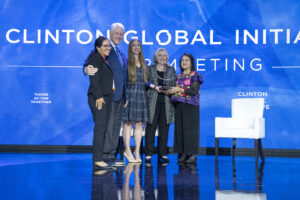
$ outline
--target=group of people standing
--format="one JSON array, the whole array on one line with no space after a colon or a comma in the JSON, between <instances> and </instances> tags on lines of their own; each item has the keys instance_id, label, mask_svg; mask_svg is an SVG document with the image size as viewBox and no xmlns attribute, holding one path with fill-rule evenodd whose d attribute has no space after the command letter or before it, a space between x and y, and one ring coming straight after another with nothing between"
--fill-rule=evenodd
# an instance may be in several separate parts
<instances>
[{"instance_id":1,"label":"group of people standing","mask_svg":"<svg viewBox=\"0 0 300 200\"><path fill-rule=\"evenodd\" d=\"M174 137L175 151L178 152L178 162L195 163L199 145L199 116L200 86L203 82L202 77L195 69L194 58L191 54L183 54L180 60L180 65L181 73L176 76L175 69L168 65L168 52L163 48L159 48L153 56L154 64L148 67L146 65L140 40L134 39L130 40L128 50L128 61L118 46L122 42L124 33L124 26L118 22L111 25L110 34L110 40L103 36L98 37L95 42L95 47L86 60L84 66L84 73L89 75L90 83L88 94L88 100L91 111L93 115L94 124L93 153L93 164L104 169L125 165L125 162L116 158L115 154L117 150L121 125L123 121L123 138L125 146L124 155L129 162L142 162L139 152L142 138L143 125L146 124L145 135L146 153L145 162L151 162L154 149L154 145L156 129L158 128L158 153L159 161L165 163L169 162L167 155L167 145L169 128L170 124L175 122L175 133ZM130 144L131 132L134 125L135 150L132 154Z\"/></svg>"}]
</instances>

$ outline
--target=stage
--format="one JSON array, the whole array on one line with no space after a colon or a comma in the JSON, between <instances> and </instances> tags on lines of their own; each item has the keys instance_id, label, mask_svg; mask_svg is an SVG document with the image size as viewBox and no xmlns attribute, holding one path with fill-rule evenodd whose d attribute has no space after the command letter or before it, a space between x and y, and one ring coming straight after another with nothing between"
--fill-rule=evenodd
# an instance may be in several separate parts
<instances>
[{"instance_id":1,"label":"stage","mask_svg":"<svg viewBox=\"0 0 300 200\"><path fill-rule=\"evenodd\" d=\"M0 199L28 199L32 200L37 199L49 200L56 199L106 199L110 200L117 199L236 199L298 199L300 182L300 158L291 158L267 157L264 163L255 160L256 157L236 156L233 160L233 156L219 156L217 163L214 156L198 155L196 166L176 165L177 154L168 155L171 162L165 166L157 164L157 155L153 157L151 166L145 166L144 162L140 164L128 164L124 167L113 171L93 170L92 163L92 154L88 153L34 154L8 153L0 153L1 162L0 167L1 186Z\"/></svg>"},{"instance_id":2,"label":"stage","mask_svg":"<svg viewBox=\"0 0 300 200\"><path fill-rule=\"evenodd\" d=\"M209 0L169 1L103 0L97 1L77 0L51 1L37 0L5 0L0 2L0 134L0 200L27 200L146 199L202 199L206 200L265 199L300 199L300 125L300 1L290 0ZM122 98L127 101L124 87L126 76L126 60L130 54L129 42L133 39L139 39L146 66L155 66L153 57L158 49L164 48L168 58L161 64L175 68L176 76L182 73L181 57L187 53L194 56L194 69L203 77L199 95L199 116L192 125L199 125L200 138L195 139L199 148L196 165L177 165L174 119L164 124L170 124L167 140L170 163L164 166L158 164L156 153L152 160L152 165L146 167L144 155L142 164L130 164L112 171L93 169L92 153L100 140L94 138L93 106L89 106L88 95L91 77L85 74L83 66L90 52L102 46L95 46L95 42L101 35L110 39L112 46L105 44L104 48L112 52L111 56L105 57L114 74L113 88L114 92L114 103L121 102L111 115L105 137L113 139L103 145L113 149L104 152L115 152L119 136L126 136L119 127L122 114ZM115 30L111 25L120 22L124 27L118 37L114 38ZM263 150L265 157L264 162L254 156L254 150ZM162 86L167 86L173 79L164 75ZM235 99L246 99L246 104L234 106ZM144 84L148 91L157 88L156 84ZM253 99L260 99L258 106L250 106ZM171 106L166 111L166 116L174 116ZM185 89L192 89L192 81L188 81ZM148 106L147 113L153 112L156 107ZM135 142L133 138L128 146L135 147ZM152 121L145 119L143 128ZM217 162L214 155L219 148ZM165 103L171 102L165 94ZM147 102L155 95L149 94ZM144 137L142 144L149 140ZM236 154L232 156L233 148Z\"/></svg>"}]
</instances>

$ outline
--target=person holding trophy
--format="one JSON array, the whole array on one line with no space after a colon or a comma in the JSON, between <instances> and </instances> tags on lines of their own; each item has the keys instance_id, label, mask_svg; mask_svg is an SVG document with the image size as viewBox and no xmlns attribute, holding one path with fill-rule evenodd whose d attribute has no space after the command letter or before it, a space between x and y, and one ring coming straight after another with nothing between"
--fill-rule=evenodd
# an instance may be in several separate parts
<instances>
[{"instance_id":1,"label":"person holding trophy","mask_svg":"<svg viewBox=\"0 0 300 200\"><path fill-rule=\"evenodd\" d=\"M155 64L149 66L148 71L148 88L147 92L148 102L148 120L147 124L145 137L146 153L145 161L149 163L151 162L152 156L154 149L155 134L157 127L159 131L158 142L158 153L159 161L163 163L168 163L169 161L168 157L166 156L167 150L168 135L169 129L169 124L174 123L175 117L175 110L169 95L165 92L170 88L176 86L176 73L174 68L168 65L168 54L165 48L160 48L154 53L153 59Z\"/></svg>"}]
</instances>

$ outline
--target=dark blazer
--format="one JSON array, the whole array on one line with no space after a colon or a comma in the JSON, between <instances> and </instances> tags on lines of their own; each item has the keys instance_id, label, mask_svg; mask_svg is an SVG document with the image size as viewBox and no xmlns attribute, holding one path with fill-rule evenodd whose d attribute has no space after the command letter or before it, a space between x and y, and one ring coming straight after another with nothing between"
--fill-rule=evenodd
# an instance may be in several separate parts
<instances>
[{"instance_id":1,"label":"dark blazer","mask_svg":"<svg viewBox=\"0 0 300 200\"><path fill-rule=\"evenodd\" d=\"M105 61L103 57L98 53L93 53L88 59L88 63L99 69L98 70L97 73L93 76L89 76L90 81L90 85L88 90L88 94L90 97L90 95L96 100L103 97L103 96L107 96L112 94L113 80L113 73L109 66Z\"/></svg>"},{"instance_id":2,"label":"dark blazer","mask_svg":"<svg viewBox=\"0 0 300 200\"><path fill-rule=\"evenodd\" d=\"M121 51L122 62L121 64L114 48L112 47L110 54L109 53L108 59L109 65L112 70L114 74L115 91L113 99L113 101L119 101L123 95L125 101L126 93L125 95L126 90L127 74L127 60L123 53Z\"/></svg>"},{"instance_id":3,"label":"dark blazer","mask_svg":"<svg viewBox=\"0 0 300 200\"><path fill-rule=\"evenodd\" d=\"M123 95L124 102L126 102L126 92L127 84L126 86L127 80L127 60L124 54L121 51L122 62L124 63L120 63L120 62L116 53L116 52L112 46L110 53L108 57L109 66L113 72L114 75L115 91L113 98L113 101L119 101ZM87 59L84 64L83 67L83 73L85 67L91 64L92 65L89 61L89 59ZM91 51L94 52L95 52L95 50Z\"/></svg>"},{"instance_id":4,"label":"dark blazer","mask_svg":"<svg viewBox=\"0 0 300 200\"><path fill-rule=\"evenodd\" d=\"M149 87L147 91L148 103L148 123L152 124L155 112L156 104L158 96L158 92L154 89L150 88ZM175 119L175 110L173 104L172 104L170 96L166 95L165 96L165 102L166 114L167 124L174 123ZM168 65L167 64L167 68L164 73L164 77L167 77L171 79L170 81L166 82L165 86L174 87L176 86L176 73L174 68ZM155 85L158 85L157 74L156 68L156 64L155 64L148 67L148 81Z\"/></svg>"}]
</instances>

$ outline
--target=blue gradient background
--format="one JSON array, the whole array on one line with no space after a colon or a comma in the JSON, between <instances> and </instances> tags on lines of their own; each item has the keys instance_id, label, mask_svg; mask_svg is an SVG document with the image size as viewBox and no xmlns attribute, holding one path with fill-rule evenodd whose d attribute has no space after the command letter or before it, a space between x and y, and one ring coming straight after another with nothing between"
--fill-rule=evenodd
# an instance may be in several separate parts
<instances>
[{"instance_id":1,"label":"blue gradient background","mask_svg":"<svg viewBox=\"0 0 300 200\"><path fill-rule=\"evenodd\" d=\"M191 53L197 58L220 58L215 72L211 61L206 61L205 71L201 71L205 83L201 86L200 125L200 147L214 147L214 118L218 116L230 117L231 98L238 98L238 92L267 92L266 103L271 108L265 110L264 116L266 120L266 137L263 141L263 148L300 149L300 135L299 131L300 111L300 69L275 69L271 66L281 66L300 65L300 43L294 44L287 44L283 33L279 33L279 44L274 44L274 37L268 32L267 37L267 44L263 46L261 34L263 29L291 29L291 42L295 39L300 27L300 2L293 0L284 1L280 0L269 1L247 0L230 0L150 1L78 1L5 0L0 3L0 100L0 144L80 145L92 145L93 127L92 117L87 102L88 77L83 76L82 69L78 68L15 68L8 65L24 65L28 66L53 65L81 66L93 46L94 38L90 44L84 45L78 43L73 33L70 44L66 44L65 34L60 33L60 45L51 41L47 44L31 44L18 43L13 45L6 40L6 33L9 29L16 28L21 30L28 29L28 40L37 40L37 29L43 30L48 29L53 33L58 29L73 29L77 32L83 29L90 30L94 36L97 29L106 35L106 31L112 22L122 22L127 30L134 30L138 32L137 36L141 38L142 30L146 30L146 41L154 41L153 45L143 45L145 57L152 60L153 53L159 46L155 38L158 31L164 29L169 30L172 37L171 43L165 47L169 53L170 62L177 58L177 67L180 56L185 52ZM257 28L259 32L259 44L235 45L235 29L241 30L246 29L252 34ZM52 104L30 104L35 92L48 93ZM186 45L175 45L175 30L187 30L190 42ZM208 46L198 42L194 45L189 45L197 30L201 30ZM262 62L262 70L254 71L250 69L249 62L254 58L260 58ZM233 72L232 61L233 57L238 60L245 59L245 71L238 69ZM241 139L237 141L237 147L253 147L253 141ZM222 41L222 45L209 45L209 33L211 29L215 32L214 41ZM173 126L171 126L169 137L169 146L173 146ZM219 145L226 146L231 145L231 140L223 139ZM224 58L229 58L228 71L224 71ZM127 45L123 42L120 47L127 55ZM22 37L22 33L12 33L11 38ZM167 39L162 36L162 40Z\"/></svg>"}]
</instances>

